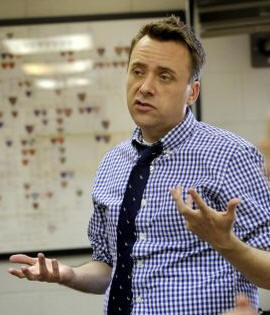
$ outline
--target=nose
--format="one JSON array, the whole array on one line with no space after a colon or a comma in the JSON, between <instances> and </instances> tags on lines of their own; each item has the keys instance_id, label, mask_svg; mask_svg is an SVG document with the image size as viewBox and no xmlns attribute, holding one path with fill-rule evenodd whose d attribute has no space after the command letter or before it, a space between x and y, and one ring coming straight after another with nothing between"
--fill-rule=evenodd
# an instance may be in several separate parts
<instances>
[{"instance_id":1,"label":"nose","mask_svg":"<svg viewBox=\"0 0 270 315\"><path fill-rule=\"evenodd\" d=\"M140 93L144 96L150 96L154 95L155 91L155 85L154 78L151 74L144 78L144 79L141 83L141 85L139 89Z\"/></svg>"}]
</instances>

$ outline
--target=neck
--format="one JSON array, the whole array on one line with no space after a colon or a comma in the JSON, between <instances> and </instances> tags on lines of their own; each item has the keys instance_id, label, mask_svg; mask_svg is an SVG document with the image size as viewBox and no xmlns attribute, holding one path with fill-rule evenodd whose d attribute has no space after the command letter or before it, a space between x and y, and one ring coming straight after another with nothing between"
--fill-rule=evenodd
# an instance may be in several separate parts
<instances>
[{"instance_id":1,"label":"neck","mask_svg":"<svg viewBox=\"0 0 270 315\"><path fill-rule=\"evenodd\" d=\"M155 128L148 128L150 129L142 128L141 126L142 137L144 140L145 141L150 143L154 143L158 141L162 138L178 124L179 122L176 125L172 126L168 127L170 128L165 128L161 130L158 130L158 129L154 127Z\"/></svg>"},{"instance_id":2,"label":"neck","mask_svg":"<svg viewBox=\"0 0 270 315\"><path fill-rule=\"evenodd\" d=\"M154 143L158 141L162 138L169 132L173 129L181 122L184 120L187 112L187 106L185 106L183 110L182 116L172 125L162 126L152 126L147 128L146 126L139 126L141 130L143 139L147 142Z\"/></svg>"},{"instance_id":3,"label":"neck","mask_svg":"<svg viewBox=\"0 0 270 315\"><path fill-rule=\"evenodd\" d=\"M148 145L146 146L150 146L154 144L154 142L151 142L147 141L143 138L142 140L143 144Z\"/></svg>"}]
</instances>

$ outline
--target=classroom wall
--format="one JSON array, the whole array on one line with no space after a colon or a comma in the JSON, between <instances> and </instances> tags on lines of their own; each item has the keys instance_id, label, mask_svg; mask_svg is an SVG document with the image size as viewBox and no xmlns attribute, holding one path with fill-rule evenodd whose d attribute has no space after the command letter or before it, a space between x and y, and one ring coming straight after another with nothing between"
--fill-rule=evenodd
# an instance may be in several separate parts
<instances>
[{"instance_id":1,"label":"classroom wall","mask_svg":"<svg viewBox=\"0 0 270 315\"><path fill-rule=\"evenodd\" d=\"M55 315L72 315L76 314L81 315L100 315L104 313L102 311L103 295L93 295L71 290L57 284L52 284L26 281L25 279L18 279L8 274L7 271L10 265L7 261L0 261L0 277L1 281L0 288L0 315L14 315L18 314L27 315L48 315L46 314ZM75 266L81 265L89 260L88 255L80 255L76 256L60 257L60 259L63 263Z\"/></svg>"},{"instance_id":2,"label":"classroom wall","mask_svg":"<svg viewBox=\"0 0 270 315\"><path fill-rule=\"evenodd\" d=\"M256 145L265 137L266 118L266 112L270 110L270 91L269 87L270 77L270 67L262 68L253 68L251 65L251 60L250 39L247 33L242 35L236 35L204 39L202 41L206 51L207 57L207 63L202 80L202 112L203 120L207 122L229 130L247 139Z\"/></svg>"},{"instance_id":3,"label":"classroom wall","mask_svg":"<svg viewBox=\"0 0 270 315\"><path fill-rule=\"evenodd\" d=\"M250 60L249 39L248 35L239 35L212 39L204 39L203 42L207 52L207 67L202 80L202 112L203 120L212 124L228 129L245 137L255 144L263 137L265 113L269 107L270 91L269 87L270 77L270 68L260 69L255 69L250 66ZM72 291L61 286L42 283L33 283L28 281L15 279L6 272L11 265L3 259L0 263L0 315L26 314L31 315L44 315L48 313L55 315L63 314L69 315L77 313L81 315L102 314L102 296L94 296ZM112 0L108 1L72 0L10 0L8 1L0 1L0 19L7 18L16 18L71 15L76 14L93 14L180 9L184 8L186 0L153 0L149 1L137 0ZM61 261L73 265L81 264L90 258L86 255L60 257ZM260 290L261 306L266 309L270 309L269 291Z\"/></svg>"}]
</instances>

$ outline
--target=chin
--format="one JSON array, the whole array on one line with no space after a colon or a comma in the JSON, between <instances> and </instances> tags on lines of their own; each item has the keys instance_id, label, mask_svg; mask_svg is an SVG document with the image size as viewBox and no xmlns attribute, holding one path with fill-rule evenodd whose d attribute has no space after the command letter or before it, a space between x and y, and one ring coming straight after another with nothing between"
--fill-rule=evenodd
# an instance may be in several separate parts
<instances>
[{"instance_id":1,"label":"chin","mask_svg":"<svg viewBox=\"0 0 270 315\"><path fill-rule=\"evenodd\" d=\"M149 127L153 124L153 120L152 122L146 117L137 117L140 115L132 115L132 118L134 122L137 126L141 127L141 128L149 126Z\"/></svg>"}]
</instances>

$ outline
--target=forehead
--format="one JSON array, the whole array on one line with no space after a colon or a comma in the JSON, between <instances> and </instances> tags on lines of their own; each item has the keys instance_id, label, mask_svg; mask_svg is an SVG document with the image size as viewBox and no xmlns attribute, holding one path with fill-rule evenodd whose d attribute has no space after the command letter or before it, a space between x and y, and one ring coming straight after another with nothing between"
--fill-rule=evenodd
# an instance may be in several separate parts
<instances>
[{"instance_id":1,"label":"forehead","mask_svg":"<svg viewBox=\"0 0 270 315\"><path fill-rule=\"evenodd\" d=\"M142 37L134 47L130 59L130 64L138 62L142 62L149 66L153 65L172 68L181 70L185 69L189 69L190 63L190 54L188 49L184 43L178 42L172 40L168 41L162 41L155 39L151 38L147 36Z\"/></svg>"}]
</instances>

